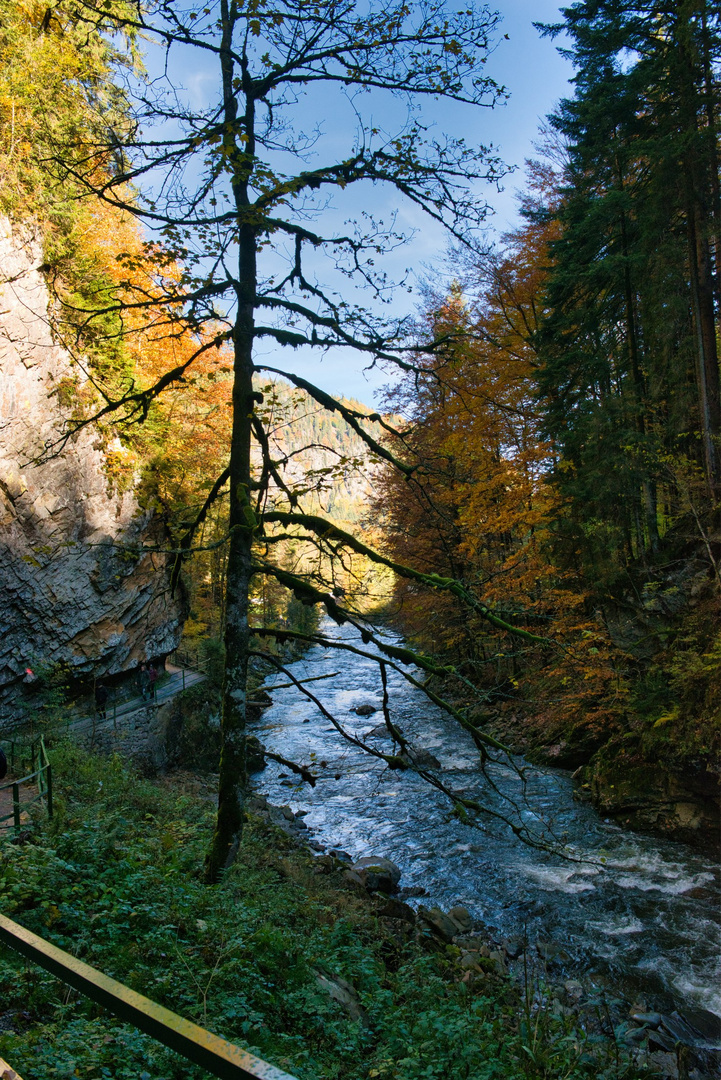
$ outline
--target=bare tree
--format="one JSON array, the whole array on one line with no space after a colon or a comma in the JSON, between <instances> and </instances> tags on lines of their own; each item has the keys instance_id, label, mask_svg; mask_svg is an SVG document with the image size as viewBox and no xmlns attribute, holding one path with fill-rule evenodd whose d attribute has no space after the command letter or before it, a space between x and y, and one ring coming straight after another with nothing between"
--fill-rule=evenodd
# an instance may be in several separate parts
<instances>
[{"instance_id":1,"label":"bare tree","mask_svg":"<svg viewBox=\"0 0 721 1080\"><path fill-rule=\"evenodd\" d=\"M249 591L253 575L270 574L306 603L321 603L336 622L358 621L319 578L285 571L258 543L276 527L288 528L334 556L347 549L391 565L357 539L304 507L271 452L253 379L260 370L286 378L322 407L339 413L376 456L401 470L414 483L413 471L372 434L383 418L363 415L296 374L291 352L301 346L352 354L357 362L413 368L413 354L438 345L416 339L412 321L382 314L393 287L374 263L405 237L365 213L339 227L334 199L355 188L354 209L370 186L385 186L463 245L474 243L488 208L475 182L499 179L504 168L488 149L434 130L423 118L423 101L459 106L494 106L505 94L483 71L498 18L474 2L358 0L213 0L197 10L175 0L101 5L94 0L74 0L74 17L94 34L116 29L151 40L153 66L161 55L165 75L132 82L126 91L134 106L123 131L113 131L89 153L58 145L54 167L88 193L138 217L161 241L162 259L176 259L184 274L170 284L159 272L156 289L135 287L134 314L163 305L171 333L175 322L199 335L196 352L147 388L107 394L102 413L129 420L144 416L156 395L186 376L195 356L218 346L233 351L233 423L228 465L183 540L182 554L191 551L196 528L225 484L230 492L222 732L218 818L206 869L211 882L233 861L242 835L247 672L253 634L283 637L282 632L249 629ZM325 104L332 93L353 122L326 133L322 120L302 131L302 97ZM204 106L189 106L172 73L195 68L214 72L213 92ZM394 568L433 588L448 590L509 631L461 582ZM389 646L358 622L365 642L375 641L384 686L387 666L420 661L413 653ZM451 710L482 750L500 745L473 727L460 710ZM273 342L281 359L271 365L257 353L259 342ZM393 767L408 767L408 759L374 751ZM428 675L449 672L421 657ZM253 468L253 445L262 452L262 469ZM386 706L383 714L401 747Z\"/></svg>"}]
</instances>

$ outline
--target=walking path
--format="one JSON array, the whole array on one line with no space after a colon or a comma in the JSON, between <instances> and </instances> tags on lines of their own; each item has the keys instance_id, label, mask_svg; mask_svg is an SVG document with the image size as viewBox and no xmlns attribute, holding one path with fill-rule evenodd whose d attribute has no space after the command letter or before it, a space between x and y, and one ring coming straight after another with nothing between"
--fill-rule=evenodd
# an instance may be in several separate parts
<instances>
[{"instance_id":1,"label":"walking path","mask_svg":"<svg viewBox=\"0 0 721 1080\"><path fill-rule=\"evenodd\" d=\"M120 700L110 698L107 704L105 717L80 715L68 719L67 728L75 733L88 733L111 724L116 727L120 721L142 709L162 705L184 690L206 680L207 676L200 672L186 668L179 668L167 663L166 668L167 677L158 682L154 699L149 693L144 697L139 693L131 697Z\"/></svg>"}]
</instances>

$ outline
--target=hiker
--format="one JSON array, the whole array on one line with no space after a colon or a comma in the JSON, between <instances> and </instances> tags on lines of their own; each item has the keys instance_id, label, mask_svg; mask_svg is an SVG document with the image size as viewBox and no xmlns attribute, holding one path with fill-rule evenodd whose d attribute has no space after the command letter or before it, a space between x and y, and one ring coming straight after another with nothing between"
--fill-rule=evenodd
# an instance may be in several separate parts
<instances>
[{"instance_id":1,"label":"hiker","mask_svg":"<svg viewBox=\"0 0 721 1080\"><path fill-rule=\"evenodd\" d=\"M150 695L151 700L156 700L156 685L158 678L158 672L154 665L151 663L148 670L148 675Z\"/></svg>"},{"instance_id":2,"label":"hiker","mask_svg":"<svg viewBox=\"0 0 721 1080\"><path fill-rule=\"evenodd\" d=\"M97 682L95 690L95 705L98 718L105 719L107 716L106 708L109 695L109 691L105 685Z\"/></svg>"},{"instance_id":3,"label":"hiker","mask_svg":"<svg viewBox=\"0 0 721 1080\"><path fill-rule=\"evenodd\" d=\"M138 678L139 688L143 699L146 699L148 694L149 681L149 673L145 663L141 663Z\"/></svg>"}]
</instances>

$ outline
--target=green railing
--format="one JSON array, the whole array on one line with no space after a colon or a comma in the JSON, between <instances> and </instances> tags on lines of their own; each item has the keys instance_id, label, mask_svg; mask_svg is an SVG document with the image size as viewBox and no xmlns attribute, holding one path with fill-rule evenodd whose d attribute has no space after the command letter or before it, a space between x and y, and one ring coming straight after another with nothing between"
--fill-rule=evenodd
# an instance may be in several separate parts
<instances>
[{"instance_id":1,"label":"green railing","mask_svg":"<svg viewBox=\"0 0 721 1080\"><path fill-rule=\"evenodd\" d=\"M222 1080L295 1080L290 1075L174 1013L107 976L41 938L4 916L0 915L0 941L43 968L96 1003L106 1008L121 1020L126 1021Z\"/></svg>"},{"instance_id":2,"label":"green railing","mask_svg":"<svg viewBox=\"0 0 721 1080\"><path fill-rule=\"evenodd\" d=\"M29 751L23 753L24 745L13 739L7 745L10 752L6 754L11 771L15 772L18 767L23 771L26 760L30 771L23 776L0 786L0 792L11 790L13 808L11 812L0 817L0 826L12 819L16 833L20 831L22 813L37 802L44 801L49 816L52 816L53 807L52 769L47 753L43 736L30 743ZM22 786L37 785L37 793L34 797L21 801L20 795Z\"/></svg>"}]
</instances>

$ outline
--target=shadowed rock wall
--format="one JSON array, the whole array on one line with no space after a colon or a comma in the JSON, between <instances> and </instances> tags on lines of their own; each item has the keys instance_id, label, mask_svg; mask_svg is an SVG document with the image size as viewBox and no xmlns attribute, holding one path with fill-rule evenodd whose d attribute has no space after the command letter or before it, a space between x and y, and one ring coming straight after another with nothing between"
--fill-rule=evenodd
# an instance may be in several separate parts
<instances>
[{"instance_id":1,"label":"shadowed rock wall","mask_svg":"<svg viewBox=\"0 0 721 1080\"><path fill-rule=\"evenodd\" d=\"M31 461L60 434L65 413L56 394L60 381L79 374L67 352L54 342L48 322L48 294L41 270L41 246L31 234L0 217L0 727L16 718L23 708L23 677L26 666L47 668L63 662L76 674L112 675L134 667L144 659L171 651L178 643L183 601L169 597L167 556L149 553L133 559L117 545L131 543L163 544L163 522L139 507L133 491L113 492L105 471L105 452L96 432L88 428L68 442L59 457L37 466Z\"/></svg>"}]
</instances>

